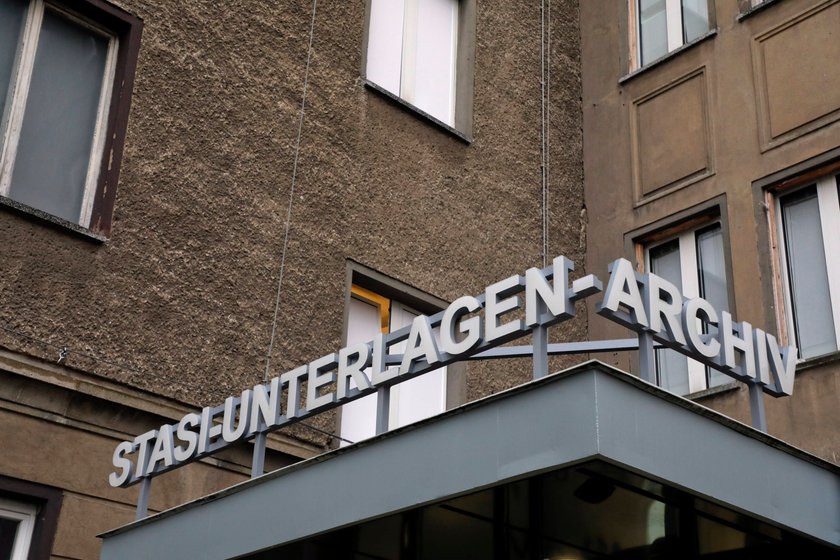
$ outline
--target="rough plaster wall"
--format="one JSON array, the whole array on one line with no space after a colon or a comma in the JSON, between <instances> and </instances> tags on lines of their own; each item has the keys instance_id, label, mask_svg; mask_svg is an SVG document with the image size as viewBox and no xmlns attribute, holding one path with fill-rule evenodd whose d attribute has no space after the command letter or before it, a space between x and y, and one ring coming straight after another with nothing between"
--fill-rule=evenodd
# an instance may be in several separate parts
<instances>
[{"instance_id":1,"label":"rough plaster wall","mask_svg":"<svg viewBox=\"0 0 840 560\"><path fill-rule=\"evenodd\" d=\"M119 1L120 6L144 19L144 30L111 238L102 246L5 211L0 216L0 320L4 326L44 341L70 347L67 365L200 405L214 404L261 379L270 331L290 186L312 4L302 0L277 3L191 1ZM364 21L363 0L319 2L280 310L271 376L341 347L346 259L352 259L446 300L482 290L487 284L542 263L540 157L540 3L524 1L477 2L473 144L465 144L364 87L360 77ZM550 255L566 254L583 269L582 190L578 14L575 0L554 1L553 8ZM470 365L467 397L474 398L525 381L530 377L529 361ZM0 345L53 360L56 350L2 330ZM573 340L585 339L585 318L557 327L555 336ZM291 431L306 439L324 443L318 433L298 428ZM335 420L324 414L315 423L332 430ZM578 359L553 362L555 368ZM95 362L73 351L97 356Z\"/></svg>"}]
</instances>

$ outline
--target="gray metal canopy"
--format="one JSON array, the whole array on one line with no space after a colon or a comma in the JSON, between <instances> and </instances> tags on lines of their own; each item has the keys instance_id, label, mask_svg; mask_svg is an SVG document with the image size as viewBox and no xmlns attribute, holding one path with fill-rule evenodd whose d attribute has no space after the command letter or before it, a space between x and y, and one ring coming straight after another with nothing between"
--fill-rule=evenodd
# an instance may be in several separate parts
<instances>
[{"instance_id":1,"label":"gray metal canopy","mask_svg":"<svg viewBox=\"0 0 840 560\"><path fill-rule=\"evenodd\" d=\"M592 460L603 461L669 485L725 507L835 548L840 548L840 468L794 448L785 443L601 363L592 361L377 437L274 472L104 534L103 560L164 559L168 558L231 559L379 517L530 476Z\"/></svg>"}]
</instances>

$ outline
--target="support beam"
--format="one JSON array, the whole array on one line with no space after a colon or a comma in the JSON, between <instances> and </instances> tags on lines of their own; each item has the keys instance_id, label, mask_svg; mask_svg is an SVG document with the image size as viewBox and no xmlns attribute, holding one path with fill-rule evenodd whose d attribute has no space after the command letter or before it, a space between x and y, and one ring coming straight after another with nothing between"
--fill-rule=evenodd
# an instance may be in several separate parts
<instances>
[{"instance_id":1,"label":"support beam","mask_svg":"<svg viewBox=\"0 0 840 560\"><path fill-rule=\"evenodd\" d=\"M144 477L141 482L139 492L135 520L140 520L147 517L149 499L152 477Z\"/></svg>"},{"instance_id":2,"label":"support beam","mask_svg":"<svg viewBox=\"0 0 840 560\"><path fill-rule=\"evenodd\" d=\"M758 430L767 433L767 427L765 410L762 391L761 387L756 383L752 382L747 384L749 389L750 406L751 412L751 419L752 427Z\"/></svg>"},{"instance_id":3,"label":"support beam","mask_svg":"<svg viewBox=\"0 0 840 560\"><path fill-rule=\"evenodd\" d=\"M649 383L656 384L656 368L654 348L654 343L652 334L646 331L640 331L638 337L639 359L639 370L640 378Z\"/></svg>"},{"instance_id":4,"label":"support beam","mask_svg":"<svg viewBox=\"0 0 840 560\"><path fill-rule=\"evenodd\" d=\"M547 355L561 355L587 353L627 351L637 350L639 346L637 338L603 340L566 343L552 343L547 345ZM533 352L532 346L502 346L485 351L468 358L470 360L476 360L497 359L519 357L530 357Z\"/></svg>"},{"instance_id":5,"label":"support beam","mask_svg":"<svg viewBox=\"0 0 840 560\"><path fill-rule=\"evenodd\" d=\"M252 462L251 479L256 478L264 474L264 468L266 444L267 434L264 432L259 432L254 439L254 446Z\"/></svg>"},{"instance_id":6,"label":"support beam","mask_svg":"<svg viewBox=\"0 0 840 560\"><path fill-rule=\"evenodd\" d=\"M382 434L388 431L389 427L390 395L390 387L380 387L377 391L376 427L376 435Z\"/></svg>"},{"instance_id":7,"label":"support beam","mask_svg":"<svg viewBox=\"0 0 840 560\"><path fill-rule=\"evenodd\" d=\"M548 327L539 325L533 329L532 339L533 345L532 351L533 363L533 379L538 379L549 374L548 367Z\"/></svg>"}]
</instances>

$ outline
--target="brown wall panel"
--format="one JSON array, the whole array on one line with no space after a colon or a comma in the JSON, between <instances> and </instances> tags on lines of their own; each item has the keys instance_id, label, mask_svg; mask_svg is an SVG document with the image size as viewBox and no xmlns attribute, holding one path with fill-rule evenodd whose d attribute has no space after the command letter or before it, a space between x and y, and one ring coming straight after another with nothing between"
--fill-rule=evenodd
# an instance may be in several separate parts
<instances>
[{"instance_id":1,"label":"brown wall panel","mask_svg":"<svg viewBox=\"0 0 840 560\"><path fill-rule=\"evenodd\" d=\"M753 43L754 68L762 145L764 150L809 133L815 129L840 119L840 71L836 62L840 59L840 1L831 0L799 14L793 18L756 37Z\"/></svg>"},{"instance_id":2,"label":"brown wall panel","mask_svg":"<svg viewBox=\"0 0 840 560\"><path fill-rule=\"evenodd\" d=\"M709 121L707 88L704 68L700 69L634 101L631 115L632 145L636 184L636 201L641 200L665 189L670 190L683 186L700 177L708 175L712 170L712 156L709 144Z\"/></svg>"}]
</instances>

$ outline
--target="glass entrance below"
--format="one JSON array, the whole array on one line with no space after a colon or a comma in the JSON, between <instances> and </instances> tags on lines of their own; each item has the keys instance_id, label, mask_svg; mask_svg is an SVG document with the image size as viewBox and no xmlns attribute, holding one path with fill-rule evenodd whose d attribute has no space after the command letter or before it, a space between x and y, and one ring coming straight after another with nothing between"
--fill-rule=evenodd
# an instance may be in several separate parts
<instances>
[{"instance_id":1,"label":"glass entrance below","mask_svg":"<svg viewBox=\"0 0 840 560\"><path fill-rule=\"evenodd\" d=\"M245 557L249 560L291 560L504 560L680 559L734 560L773 557L772 553L786 554L788 558L840 559L839 552L759 520L598 460L486 489L438 503L369 521Z\"/></svg>"}]
</instances>

